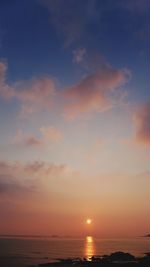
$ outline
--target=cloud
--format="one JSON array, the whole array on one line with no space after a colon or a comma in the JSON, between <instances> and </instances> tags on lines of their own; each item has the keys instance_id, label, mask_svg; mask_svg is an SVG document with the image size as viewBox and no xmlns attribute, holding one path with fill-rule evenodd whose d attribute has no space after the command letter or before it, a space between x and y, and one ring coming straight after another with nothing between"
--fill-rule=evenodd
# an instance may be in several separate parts
<instances>
[{"instance_id":1,"label":"cloud","mask_svg":"<svg viewBox=\"0 0 150 267\"><path fill-rule=\"evenodd\" d=\"M55 93L55 86L53 81L51 78L44 76L46 77L35 78L28 81L23 81L15 83L13 89L13 93L14 91L12 98L16 98L21 104L21 111L20 116L24 118L29 116L35 112L41 109L44 109L49 110L52 106Z\"/></svg>"},{"instance_id":2,"label":"cloud","mask_svg":"<svg viewBox=\"0 0 150 267\"><path fill-rule=\"evenodd\" d=\"M126 82L127 82L130 76L130 72L126 69L116 69L106 63L102 57L98 57L98 63L94 56L88 65L86 61L82 62L84 54L84 50L76 52L76 62L84 63L86 70L89 73L76 84L70 87L65 89L59 93L55 86L54 80L47 76L35 78L25 81L19 81L9 85L6 80L7 63L3 62L0 62L0 96L8 101L17 99L21 108L20 116L24 118L27 116L31 116L34 112L45 109L49 111L52 107L54 103L62 103L60 108L63 109L65 116L72 118L84 113L95 111L104 111L109 109L122 99L126 95L121 90L117 90L121 86ZM61 134L54 128L42 128L40 130L43 136L43 139L52 139L55 141L61 138ZM38 140L35 140L34 136L30 136L29 140L25 143L30 144L39 145Z\"/></svg>"},{"instance_id":3,"label":"cloud","mask_svg":"<svg viewBox=\"0 0 150 267\"><path fill-rule=\"evenodd\" d=\"M24 146L31 147L38 147L46 145L50 142L57 142L61 140L63 136L62 134L56 127L52 126L48 126L46 127L44 126L40 128L41 137L37 138L35 135L31 134L30 135L23 133L24 132L20 129L18 129L12 141L12 144Z\"/></svg>"},{"instance_id":4,"label":"cloud","mask_svg":"<svg viewBox=\"0 0 150 267\"><path fill-rule=\"evenodd\" d=\"M53 80L48 77L42 77L40 78L36 78L32 79L29 81L21 82L17 82L15 85L16 90L15 91L15 97L22 101L22 102L27 104L31 104L40 105L38 106L49 108L51 104L51 100L53 95L54 95L55 90L55 86Z\"/></svg>"},{"instance_id":5,"label":"cloud","mask_svg":"<svg viewBox=\"0 0 150 267\"><path fill-rule=\"evenodd\" d=\"M65 90L63 93L64 98L70 103L65 105L65 113L68 117L73 118L83 113L95 111L104 111L112 108L113 104L113 99L116 93L121 93L117 89L124 84L129 79L130 73L126 70L118 70L107 64L104 64L99 70L92 74L88 75L84 78L77 84Z\"/></svg>"},{"instance_id":6,"label":"cloud","mask_svg":"<svg viewBox=\"0 0 150 267\"><path fill-rule=\"evenodd\" d=\"M6 61L1 61L0 64L0 96L4 97L6 99L11 99L14 95L14 89L9 86L6 81L6 79L7 65Z\"/></svg>"},{"instance_id":7,"label":"cloud","mask_svg":"<svg viewBox=\"0 0 150 267\"><path fill-rule=\"evenodd\" d=\"M59 178L61 177L63 178L69 176L72 172L68 166L64 164L58 164L50 163L42 161L35 161L23 163L24 162L14 162L0 161L0 183L1 191L7 191L7 188L18 189L21 187L26 188L37 189L44 186L45 187L50 181L50 180L54 181L57 186L57 181L55 181L55 178Z\"/></svg>"},{"instance_id":8,"label":"cloud","mask_svg":"<svg viewBox=\"0 0 150 267\"><path fill-rule=\"evenodd\" d=\"M46 142L47 141L52 141L56 142L61 140L62 138L62 134L58 129L53 126L50 126L46 127L44 126L40 128L40 130L43 136L43 140Z\"/></svg>"},{"instance_id":9,"label":"cloud","mask_svg":"<svg viewBox=\"0 0 150 267\"><path fill-rule=\"evenodd\" d=\"M10 225L10 221L6 220L12 216L12 224L16 225L16 222L18 222L19 218L29 218L29 222L32 215L36 215L40 220L42 214L49 214L61 210L62 200L67 196L62 197L64 191L66 187L65 185L67 180L71 177L72 172L67 165L63 164L56 164L42 161L20 162L16 162L0 161L0 205L1 219L0 224L2 224L2 219L4 222L4 226L7 225L9 229L12 229L12 225ZM22 219L22 224L19 223L19 230L24 224L24 219ZM16 231L18 231L18 227L16 227ZM31 223L29 228L31 229ZM66 203L67 205L68 198Z\"/></svg>"},{"instance_id":10,"label":"cloud","mask_svg":"<svg viewBox=\"0 0 150 267\"><path fill-rule=\"evenodd\" d=\"M28 173L28 172L37 175L43 175L44 177L53 178L56 176L60 176L65 173L69 170L67 165L63 164L58 165L53 163L50 163L42 161L33 161L35 162L24 164L22 166L23 170Z\"/></svg>"},{"instance_id":11,"label":"cloud","mask_svg":"<svg viewBox=\"0 0 150 267\"><path fill-rule=\"evenodd\" d=\"M73 51L73 62L79 64L82 62L83 62L85 54L86 54L86 49L84 48L79 48L81 49L77 49Z\"/></svg>"},{"instance_id":12,"label":"cloud","mask_svg":"<svg viewBox=\"0 0 150 267\"><path fill-rule=\"evenodd\" d=\"M34 147L38 147L43 145L44 144L42 139L38 138L35 136L34 135L30 135L24 134L22 130L20 129L18 129L12 141L12 145L13 144L21 146Z\"/></svg>"},{"instance_id":13,"label":"cloud","mask_svg":"<svg viewBox=\"0 0 150 267\"><path fill-rule=\"evenodd\" d=\"M55 93L55 85L53 79L47 76L40 77L31 79L32 80L24 81L19 81L9 85L6 80L6 76L7 66L6 62L0 62L0 96L6 99L6 100L10 100L17 99L21 104L21 112L22 116L31 115L34 111L42 108L43 109L48 109L52 106L53 100Z\"/></svg>"},{"instance_id":14,"label":"cloud","mask_svg":"<svg viewBox=\"0 0 150 267\"><path fill-rule=\"evenodd\" d=\"M33 189L32 187L28 187L28 185L22 184L23 183L17 181L16 178L11 175L4 175L0 174L0 195L6 195L8 194L12 196L13 195L15 195L19 193L19 194L22 193L20 194L24 193L27 193Z\"/></svg>"},{"instance_id":15,"label":"cloud","mask_svg":"<svg viewBox=\"0 0 150 267\"><path fill-rule=\"evenodd\" d=\"M6 75L7 66L5 62L0 62L0 84L2 85L5 81L5 73Z\"/></svg>"},{"instance_id":16,"label":"cloud","mask_svg":"<svg viewBox=\"0 0 150 267\"><path fill-rule=\"evenodd\" d=\"M121 0L117 1L117 6L121 7L121 10L122 8L124 13L124 11L128 12L127 16L129 21L126 24L127 29L129 32L132 31L133 37L139 42L149 42L150 30L149 22L150 2L149 0L142 0L144 1L138 0L129 0L123 1L125 0Z\"/></svg>"},{"instance_id":17,"label":"cloud","mask_svg":"<svg viewBox=\"0 0 150 267\"><path fill-rule=\"evenodd\" d=\"M63 35L64 41L66 46L68 46L84 37L89 31L88 29L90 24L94 24L99 18L99 13L97 10L97 0L89 1L91 0L81 1L71 0L66 2L66 0L41 0L40 3L48 9L50 14L50 19L52 24L56 30L59 36Z\"/></svg>"},{"instance_id":18,"label":"cloud","mask_svg":"<svg viewBox=\"0 0 150 267\"><path fill-rule=\"evenodd\" d=\"M26 140L25 145L30 146L39 146L43 144L41 140L40 140L34 136L29 136Z\"/></svg>"},{"instance_id":19,"label":"cloud","mask_svg":"<svg viewBox=\"0 0 150 267\"><path fill-rule=\"evenodd\" d=\"M135 141L139 144L148 145L149 147L150 143L150 102L146 102L148 103L145 103L135 112L134 117L135 134Z\"/></svg>"},{"instance_id":20,"label":"cloud","mask_svg":"<svg viewBox=\"0 0 150 267\"><path fill-rule=\"evenodd\" d=\"M0 161L0 195L2 194L4 195L13 196L15 197L16 195L29 194L35 192L33 191L37 191L38 183L37 185L37 180L32 177L28 178L29 172L25 172L26 164L22 164L21 162L16 162Z\"/></svg>"}]
</instances>

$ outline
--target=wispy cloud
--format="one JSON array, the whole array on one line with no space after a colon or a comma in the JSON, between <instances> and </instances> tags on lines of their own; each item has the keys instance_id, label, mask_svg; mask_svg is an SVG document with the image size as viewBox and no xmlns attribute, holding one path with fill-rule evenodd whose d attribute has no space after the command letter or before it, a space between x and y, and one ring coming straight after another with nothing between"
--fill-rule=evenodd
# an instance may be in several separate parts
<instances>
[{"instance_id":1,"label":"wispy cloud","mask_svg":"<svg viewBox=\"0 0 150 267\"><path fill-rule=\"evenodd\" d=\"M38 183L44 179L50 178L54 179L54 177L58 177L63 176L69 172L69 169L67 165L63 164L57 164L41 161L21 162L22 161L12 162L4 161L0 161L0 176L2 183L5 179L6 182L32 185L34 182L38 187Z\"/></svg>"},{"instance_id":2,"label":"wispy cloud","mask_svg":"<svg viewBox=\"0 0 150 267\"><path fill-rule=\"evenodd\" d=\"M63 35L65 46L68 46L75 42L80 40L85 37L86 34L88 34L88 27L90 24L94 24L99 18L99 13L97 10L97 0L89 1L91 0L81 1L71 0L66 2L65 0L43 0L39 2L48 9L50 13L50 18L51 22L55 28L59 36Z\"/></svg>"},{"instance_id":3,"label":"wispy cloud","mask_svg":"<svg viewBox=\"0 0 150 267\"><path fill-rule=\"evenodd\" d=\"M73 51L73 62L78 64L82 63L86 54L86 49L84 48L80 48Z\"/></svg>"},{"instance_id":4,"label":"wispy cloud","mask_svg":"<svg viewBox=\"0 0 150 267\"><path fill-rule=\"evenodd\" d=\"M43 141L47 142L48 141L52 141L56 142L61 140L63 136L62 134L56 127L52 126L48 126L46 127L44 126L40 128L40 132L42 133L43 137Z\"/></svg>"},{"instance_id":5,"label":"wispy cloud","mask_svg":"<svg viewBox=\"0 0 150 267\"><path fill-rule=\"evenodd\" d=\"M50 163L42 161L22 162L18 161L16 162L0 161L0 191L6 191L8 194L12 189L13 193L15 189L19 191L22 188L30 189L35 190L41 187L41 186L45 187L49 182L50 184L50 180L55 181L55 183L54 183L57 187L57 181L54 179L62 177L63 179L68 176L71 172L70 168L67 165L63 164L58 164Z\"/></svg>"},{"instance_id":6,"label":"wispy cloud","mask_svg":"<svg viewBox=\"0 0 150 267\"><path fill-rule=\"evenodd\" d=\"M21 129L18 129L14 137L13 138L11 143L18 146L18 145L20 146L35 147L43 146L43 144L44 144L42 139L38 138L32 134L29 135L24 133Z\"/></svg>"},{"instance_id":7,"label":"wispy cloud","mask_svg":"<svg viewBox=\"0 0 150 267\"><path fill-rule=\"evenodd\" d=\"M18 81L10 85L7 83L6 78L7 65L6 62L0 62L0 96L6 99L7 100L11 100L16 99L20 101L21 105L21 112L22 116L31 115L35 110L42 109L50 109L52 105L53 101L53 98L55 94L55 85L53 79L47 76L40 77L25 81Z\"/></svg>"},{"instance_id":8,"label":"wispy cloud","mask_svg":"<svg viewBox=\"0 0 150 267\"><path fill-rule=\"evenodd\" d=\"M5 62L0 62L0 84L2 85L5 81L5 77L7 66Z\"/></svg>"},{"instance_id":9,"label":"wispy cloud","mask_svg":"<svg viewBox=\"0 0 150 267\"><path fill-rule=\"evenodd\" d=\"M0 174L0 195L8 195L13 196L11 195L26 194L33 192L35 189L35 184L34 186L30 184L30 185L27 183L22 183L22 181L18 181L18 179L10 174Z\"/></svg>"},{"instance_id":10,"label":"wispy cloud","mask_svg":"<svg viewBox=\"0 0 150 267\"><path fill-rule=\"evenodd\" d=\"M149 145L150 145L150 102L148 102L139 107L137 111L135 112L134 117L135 133L135 140L138 144Z\"/></svg>"},{"instance_id":11,"label":"wispy cloud","mask_svg":"<svg viewBox=\"0 0 150 267\"><path fill-rule=\"evenodd\" d=\"M6 79L7 69L8 65L7 67L7 62L5 61L1 61L0 64L0 96L3 97L8 100L9 99L13 98L14 97L14 93L15 93L13 88L7 84Z\"/></svg>"},{"instance_id":12,"label":"wispy cloud","mask_svg":"<svg viewBox=\"0 0 150 267\"><path fill-rule=\"evenodd\" d=\"M37 137L33 134L27 134L25 133L20 129L17 130L15 135L13 138L11 143L17 145L19 145L27 147L39 147L47 145L52 142L54 143L54 142L56 143L60 141L62 139L63 135L56 127L52 126L42 126L39 130L41 137Z\"/></svg>"},{"instance_id":13,"label":"wispy cloud","mask_svg":"<svg viewBox=\"0 0 150 267\"><path fill-rule=\"evenodd\" d=\"M14 97L18 98L20 100L24 103L29 104L34 104L43 107L50 108L52 100L53 95L54 97L55 88L54 81L48 77L43 77L39 78L34 78L28 81L18 82L15 84L14 85L15 90L14 95Z\"/></svg>"}]
</instances>

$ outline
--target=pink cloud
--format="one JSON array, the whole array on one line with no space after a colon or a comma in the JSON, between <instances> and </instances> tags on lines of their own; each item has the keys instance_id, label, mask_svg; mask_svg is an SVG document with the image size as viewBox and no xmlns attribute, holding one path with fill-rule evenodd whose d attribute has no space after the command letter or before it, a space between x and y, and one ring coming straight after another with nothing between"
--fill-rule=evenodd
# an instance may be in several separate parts
<instances>
[{"instance_id":1,"label":"pink cloud","mask_svg":"<svg viewBox=\"0 0 150 267\"><path fill-rule=\"evenodd\" d=\"M15 97L22 101L24 103L29 104L33 104L38 105L42 107L46 107L49 108L51 104L52 96L54 96L55 90L55 86L53 80L48 77L42 77L40 78L36 78L31 80L27 82L19 82L15 84L15 89L16 87L15 93Z\"/></svg>"},{"instance_id":2,"label":"pink cloud","mask_svg":"<svg viewBox=\"0 0 150 267\"><path fill-rule=\"evenodd\" d=\"M150 145L150 102L143 104L136 112L134 115L135 135L135 139L137 143L146 145Z\"/></svg>"},{"instance_id":3,"label":"pink cloud","mask_svg":"<svg viewBox=\"0 0 150 267\"><path fill-rule=\"evenodd\" d=\"M124 69L122 70L116 69L104 62L100 62L99 67L97 67L97 63L94 61L96 64L95 68L97 71L92 72L94 73L88 75L76 84L69 88L64 89L63 93L59 94L60 98L58 98L58 92L56 91L55 84L53 79L47 76L36 78L31 79L27 81L19 81L14 83L10 86L5 79L7 67L6 63L0 61L0 96L7 100L11 100L16 99L19 101L21 108L20 116L24 118L32 115L35 111L43 109L49 110L53 105L55 101L59 102L63 102L64 108L63 108L65 115L69 118L73 118L81 114L96 111L98 112L107 110L111 108L122 99L123 94L122 90L118 90L127 80L130 76L129 70ZM56 140L61 139L61 135L54 129L41 129L42 134L47 138L51 136L51 139ZM78 54L76 59L78 62L82 60L83 52L81 53ZM62 110L62 104L61 107Z\"/></svg>"},{"instance_id":4,"label":"pink cloud","mask_svg":"<svg viewBox=\"0 0 150 267\"><path fill-rule=\"evenodd\" d=\"M22 82L18 82L14 84L14 93L12 97L17 99L20 101L21 105L21 110L20 114L21 118L27 118L32 115L35 111L37 111L41 109L45 109L49 110L52 106L55 93L55 87L54 83L52 79L48 77L43 77L39 78L35 78L28 81Z\"/></svg>"},{"instance_id":5,"label":"pink cloud","mask_svg":"<svg viewBox=\"0 0 150 267\"><path fill-rule=\"evenodd\" d=\"M64 176L62 175L69 173L67 172L71 172L67 165L63 164L58 164L50 163L42 161L34 161L25 163L21 162L14 162L0 161L0 175L9 175L7 176L13 175L13 178L17 181L21 179L26 182L27 180L28 175L31 174L31 181L32 179L32 178L39 177L41 180L44 176L44 178L52 178L55 176Z\"/></svg>"},{"instance_id":6,"label":"pink cloud","mask_svg":"<svg viewBox=\"0 0 150 267\"><path fill-rule=\"evenodd\" d=\"M43 140L40 139L33 135L28 135L24 134L22 130L18 129L12 141L12 144L24 146L31 147L38 147L42 145L43 145Z\"/></svg>"},{"instance_id":7,"label":"pink cloud","mask_svg":"<svg viewBox=\"0 0 150 267\"><path fill-rule=\"evenodd\" d=\"M19 81L15 83L13 83L10 87L7 82L5 78L6 77L7 65L5 62L0 62L0 96L8 100L12 99L16 99L20 101L21 105L21 115L24 117L28 115L30 115L36 110L40 108L48 109L52 106L55 93L55 85L53 79L47 76L36 78L26 81Z\"/></svg>"},{"instance_id":8,"label":"pink cloud","mask_svg":"<svg viewBox=\"0 0 150 267\"><path fill-rule=\"evenodd\" d=\"M36 137L35 135L31 134L30 135L26 134L20 129L18 129L11 143L17 145L25 146L30 147L38 147L47 145L52 142L57 142L61 140L63 136L62 134L56 127L52 126L48 126L46 127L44 126L40 128L41 137Z\"/></svg>"},{"instance_id":9,"label":"pink cloud","mask_svg":"<svg viewBox=\"0 0 150 267\"><path fill-rule=\"evenodd\" d=\"M34 136L28 136L28 137L25 141L25 145L28 146L39 146L43 145L43 142L39 139Z\"/></svg>"},{"instance_id":10,"label":"pink cloud","mask_svg":"<svg viewBox=\"0 0 150 267\"><path fill-rule=\"evenodd\" d=\"M56 142L61 140L62 138L62 134L56 127L52 126L44 127L44 126L40 128L40 130L43 136L43 140L48 141L52 141Z\"/></svg>"},{"instance_id":11,"label":"pink cloud","mask_svg":"<svg viewBox=\"0 0 150 267\"><path fill-rule=\"evenodd\" d=\"M94 111L103 111L111 108L113 104L112 98L118 90L115 90L126 82L129 76L129 72L126 70L119 70L115 69L109 65L104 65L101 69L94 73L89 75L84 78L76 85L69 88L64 91L64 95L65 99L71 103L67 103L65 107L65 112L71 119L82 113Z\"/></svg>"}]
</instances>

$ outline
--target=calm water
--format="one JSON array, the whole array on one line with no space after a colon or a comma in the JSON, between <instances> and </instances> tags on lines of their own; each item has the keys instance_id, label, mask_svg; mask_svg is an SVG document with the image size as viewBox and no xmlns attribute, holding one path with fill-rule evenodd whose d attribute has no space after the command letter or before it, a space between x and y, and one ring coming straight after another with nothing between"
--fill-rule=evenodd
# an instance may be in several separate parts
<instances>
[{"instance_id":1,"label":"calm water","mask_svg":"<svg viewBox=\"0 0 150 267\"><path fill-rule=\"evenodd\" d=\"M54 261L59 258L76 257L84 257L88 258L94 255L100 255L109 254L112 252L120 250L125 252L129 252L137 256L139 256L146 252L150 252L150 238L123 239L98 239L90 237L85 237L87 238L81 240L73 239L58 239L56 238L52 239L36 238L32 239L26 238L24 239L0 238L0 266L5 267L20 267L52 261Z\"/></svg>"}]
</instances>

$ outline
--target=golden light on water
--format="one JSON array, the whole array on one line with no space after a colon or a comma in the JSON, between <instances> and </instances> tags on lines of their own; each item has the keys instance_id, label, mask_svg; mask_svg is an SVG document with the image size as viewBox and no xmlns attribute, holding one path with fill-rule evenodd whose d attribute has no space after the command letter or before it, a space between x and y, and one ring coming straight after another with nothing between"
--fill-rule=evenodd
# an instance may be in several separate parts
<instances>
[{"instance_id":1,"label":"golden light on water","mask_svg":"<svg viewBox=\"0 0 150 267\"><path fill-rule=\"evenodd\" d=\"M93 242L93 238L91 236L87 236L87 243L92 243Z\"/></svg>"},{"instance_id":2,"label":"golden light on water","mask_svg":"<svg viewBox=\"0 0 150 267\"><path fill-rule=\"evenodd\" d=\"M92 236L88 236L86 237L85 248L85 256L88 261L91 261L92 256L96 255L95 254L94 245L94 241Z\"/></svg>"}]
</instances>

